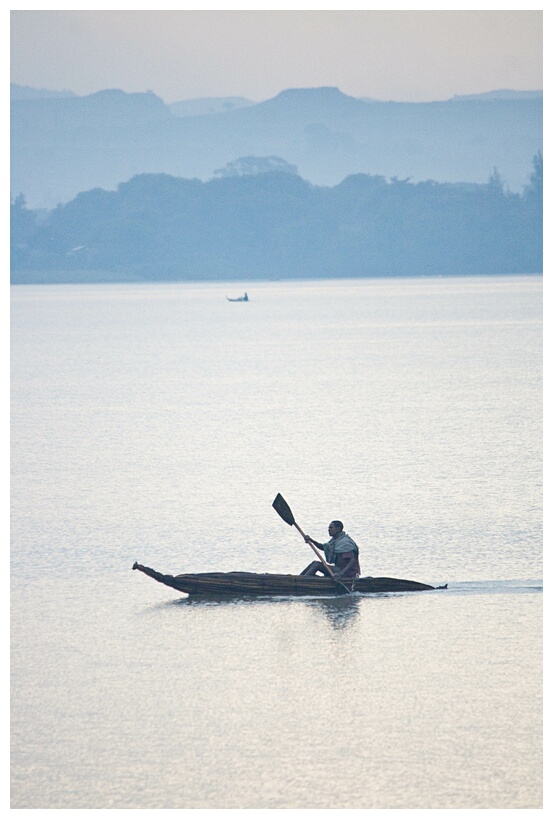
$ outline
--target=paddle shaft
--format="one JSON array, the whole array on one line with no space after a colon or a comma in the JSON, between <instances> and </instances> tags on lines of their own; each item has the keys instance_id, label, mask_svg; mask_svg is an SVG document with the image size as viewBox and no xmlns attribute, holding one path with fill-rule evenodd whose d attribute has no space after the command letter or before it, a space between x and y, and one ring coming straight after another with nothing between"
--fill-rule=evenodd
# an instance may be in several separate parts
<instances>
[{"instance_id":1,"label":"paddle shaft","mask_svg":"<svg viewBox=\"0 0 553 819\"><path fill-rule=\"evenodd\" d=\"M328 571L331 577L334 577L334 573L329 565L324 558L317 549L310 541L306 539L306 536L298 524L294 521L294 525L297 529L304 539L312 549L318 558Z\"/></svg>"}]
</instances>

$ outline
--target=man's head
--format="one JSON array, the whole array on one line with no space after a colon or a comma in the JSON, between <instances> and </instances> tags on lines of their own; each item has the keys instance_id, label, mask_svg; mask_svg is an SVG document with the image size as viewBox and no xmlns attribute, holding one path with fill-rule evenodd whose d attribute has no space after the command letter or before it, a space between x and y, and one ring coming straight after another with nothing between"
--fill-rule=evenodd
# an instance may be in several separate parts
<instances>
[{"instance_id":1,"label":"man's head","mask_svg":"<svg viewBox=\"0 0 553 819\"><path fill-rule=\"evenodd\" d=\"M338 535L343 529L343 523L338 520L334 520L329 524L328 528L328 532L331 537Z\"/></svg>"}]
</instances>

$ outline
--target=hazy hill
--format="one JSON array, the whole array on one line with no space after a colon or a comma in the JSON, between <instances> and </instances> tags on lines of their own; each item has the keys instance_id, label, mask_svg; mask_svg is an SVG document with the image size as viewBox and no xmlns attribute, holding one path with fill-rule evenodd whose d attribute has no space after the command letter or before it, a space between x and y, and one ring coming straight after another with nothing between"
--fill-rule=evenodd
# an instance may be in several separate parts
<instances>
[{"instance_id":1,"label":"hazy hill","mask_svg":"<svg viewBox=\"0 0 553 819\"><path fill-rule=\"evenodd\" d=\"M48 98L73 97L78 96L70 91L59 91L44 89L39 89L28 86L23 86L11 83L10 86L10 97L12 101L17 100L24 100Z\"/></svg>"},{"instance_id":2,"label":"hazy hill","mask_svg":"<svg viewBox=\"0 0 553 819\"><path fill-rule=\"evenodd\" d=\"M454 95L453 100L473 100L477 99L485 101L492 99L518 99L541 98L543 95L541 91L517 91L506 89L502 89L473 95Z\"/></svg>"},{"instance_id":3,"label":"hazy hill","mask_svg":"<svg viewBox=\"0 0 553 819\"><path fill-rule=\"evenodd\" d=\"M487 182L495 167L511 191L521 190L527 181L532 158L542 147L542 95L493 95L428 103L367 102L344 95L337 88L287 89L271 100L204 115L178 115L154 93L129 94L113 89L83 97L11 99L11 194L23 194L32 208L50 208L96 186L111 189L140 173L165 173L180 177L209 180L217 169L243 156L276 156L297 167L302 177L317 185L335 185L352 173L361 173L444 182Z\"/></svg>"},{"instance_id":4,"label":"hazy hill","mask_svg":"<svg viewBox=\"0 0 553 819\"><path fill-rule=\"evenodd\" d=\"M169 107L174 115L182 117L187 116L207 115L216 113L227 112L234 109L256 104L244 97L226 97L218 98L208 97L206 98L197 98L170 103Z\"/></svg>"}]
</instances>

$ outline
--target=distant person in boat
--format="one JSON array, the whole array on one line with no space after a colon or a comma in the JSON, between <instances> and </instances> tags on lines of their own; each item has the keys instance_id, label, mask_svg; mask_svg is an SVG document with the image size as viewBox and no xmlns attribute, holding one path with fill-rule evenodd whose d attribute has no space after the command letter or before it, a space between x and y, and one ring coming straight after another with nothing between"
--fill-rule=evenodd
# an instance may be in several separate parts
<instances>
[{"instance_id":1,"label":"distant person in boat","mask_svg":"<svg viewBox=\"0 0 553 819\"><path fill-rule=\"evenodd\" d=\"M243 297L243 301L249 301L247 292L246 291Z\"/></svg>"},{"instance_id":2,"label":"distant person in boat","mask_svg":"<svg viewBox=\"0 0 553 819\"><path fill-rule=\"evenodd\" d=\"M324 551L325 560L330 566L336 579L356 577L360 576L359 551L357 545L349 535L343 531L343 522L335 520L329 524L328 529L330 540L323 544L316 541L308 535L305 536L305 541ZM328 576L329 572L321 561L313 561L301 572L301 576L312 576L318 573Z\"/></svg>"}]
</instances>

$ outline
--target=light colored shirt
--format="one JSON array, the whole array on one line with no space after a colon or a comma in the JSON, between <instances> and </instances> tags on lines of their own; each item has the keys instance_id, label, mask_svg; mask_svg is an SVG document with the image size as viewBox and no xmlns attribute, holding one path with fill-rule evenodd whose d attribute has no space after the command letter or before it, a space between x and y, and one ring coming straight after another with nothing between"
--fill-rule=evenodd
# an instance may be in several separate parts
<instances>
[{"instance_id":1,"label":"light colored shirt","mask_svg":"<svg viewBox=\"0 0 553 819\"><path fill-rule=\"evenodd\" d=\"M324 550L325 560L331 564L335 564L338 555L352 551L358 556L359 552L357 545L349 535L343 531L331 538L328 542L324 544Z\"/></svg>"}]
</instances>

